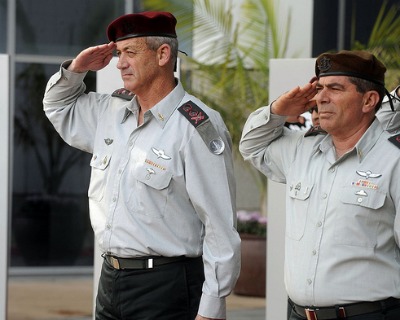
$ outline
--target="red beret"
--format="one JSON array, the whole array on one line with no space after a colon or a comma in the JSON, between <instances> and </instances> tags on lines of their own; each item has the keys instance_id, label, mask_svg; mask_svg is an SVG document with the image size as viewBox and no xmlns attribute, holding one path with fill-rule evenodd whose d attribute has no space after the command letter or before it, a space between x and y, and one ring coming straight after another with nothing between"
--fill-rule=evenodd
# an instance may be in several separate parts
<instances>
[{"instance_id":1,"label":"red beret","mask_svg":"<svg viewBox=\"0 0 400 320\"><path fill-rule=\"evenodd\" d=\"M386 67L371 53L364 51L349 51L343 50L336 53L324 53L319 56L316 61L315 70L316 75L318 78L326 76L340 75L361 78L384 86L384 75L386 71Z\"/></svg>"},{"instance_id":2,"label":"red beret","mask_svg":"<svg viewBox=\"0 0 400 320\"><path fill-rule=\"evenodd\" d=\"M107 35L109 40L114 42L136 37L158 36L171 37L176 38L175 25L176 27L176 19L170 12L150 12L137 13L124 15L116 19L110 23L107 29Z\"/></svg>"}]
</instances>

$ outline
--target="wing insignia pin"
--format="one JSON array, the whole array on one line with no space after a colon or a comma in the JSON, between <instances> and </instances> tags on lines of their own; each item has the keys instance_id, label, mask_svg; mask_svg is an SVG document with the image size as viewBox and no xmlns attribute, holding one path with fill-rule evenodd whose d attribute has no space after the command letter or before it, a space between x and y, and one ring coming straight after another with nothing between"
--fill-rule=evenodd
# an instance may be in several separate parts
<instances>
[{"instance_id":1,"label":"wing insignia pin","mask_svg":"<svg viewBox=\"0 0 400 320\"><path fill-rule=\"evenodd\" d=\"M152 149L153 153L158 157L156 158L161 158L165 160L171 160L171 157L165 154L164 150L157 150L156 148L152 147Z\"/></svg>"},{"instance_id":2,"label":"wing insignia pin","mask_svg":"<svg viewBox=\"0 0 400 320\"><path fill-rule=\"evenodd\" d=\"M378 178L382 176L382 174L376 173L371 172L370 170L366 171L357 170L356 172L358 175L363 177L367 179L372 178Z\"/></svg>"}]
</instances>

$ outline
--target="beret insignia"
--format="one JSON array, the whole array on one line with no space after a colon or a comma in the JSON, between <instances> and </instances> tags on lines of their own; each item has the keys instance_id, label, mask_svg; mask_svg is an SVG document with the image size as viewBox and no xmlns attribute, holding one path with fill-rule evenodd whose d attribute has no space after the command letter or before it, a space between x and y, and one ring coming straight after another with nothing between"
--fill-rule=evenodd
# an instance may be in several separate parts
<instances>
[{"instance_id":1,"label":"beret insignia","mask_svg":"<svg viewBox=\"0 0 400 320\"><path fill-rule=\"evenodd\" d=\"M318 69L323 72L327 71L332 67L330 58L326 57L323 57L319 60L318 65Z\"/></svg>"}]
</instances>

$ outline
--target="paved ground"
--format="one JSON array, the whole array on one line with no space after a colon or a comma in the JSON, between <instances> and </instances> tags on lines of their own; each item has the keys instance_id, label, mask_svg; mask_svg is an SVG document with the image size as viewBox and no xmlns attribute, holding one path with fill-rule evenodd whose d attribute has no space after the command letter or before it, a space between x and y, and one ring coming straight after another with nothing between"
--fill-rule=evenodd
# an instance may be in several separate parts
<instances>
[{"instance_id":1,"label":"paved ground","mask_svg":"<svg viewBox=\"0 0 400 320\"><path fill-rule=\"evenodd\" d=\"M78 276L72 277L55 276L49 277L33 277L13 276L9 278L8 297L8 307L7 320L92 320L93 286L92 278L87 276L83 277ZM227 320L265 320L265 299L261 298L232 295L227 299L227 307L228 311Z\"/></svg>"}]
</instances>

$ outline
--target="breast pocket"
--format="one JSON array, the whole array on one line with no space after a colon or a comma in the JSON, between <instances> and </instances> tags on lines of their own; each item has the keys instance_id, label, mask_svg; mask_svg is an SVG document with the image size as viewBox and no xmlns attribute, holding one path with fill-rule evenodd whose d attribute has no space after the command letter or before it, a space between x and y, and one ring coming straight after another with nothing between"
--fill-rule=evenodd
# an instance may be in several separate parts
<instances>
[{"instance_id":1,"label":"breast pocket","mask_svg":"<svg viewBox=\"0 0 400 320\"><path fill-rule=\"evenodd\" d=\"M307 220L308 213L309 199L311 192L313 188L313 185L299 181L288 184L288 189L287 191L289 198L287 205L288 207L286 221L286 236L294 240L299 240L303 237Z\"/></svg>"},{"instance_id":2,"label":"breast pocket","mask_svg":"<svg viewBox=\"0 0 400 320\"><path fill-rule=\"evenodd\" d=\"M128 205L131 210L136 213L155 218L163 218L166 212L166 209L170 192L170 186L172 179L172 173L166 170L161 170L151 166L145 166L139 169L137 169L132 172L136 186L132 189L128 198Z\"/></svg>"},{"instance_id":3,"label":"breast pocket","mask_svg":"<svg viewBox=\"0 0 400 320\"><path fill-rule=\"evenodd\" d=\"M383 207L386 198L386 194L373 189L364 190L359 188L351 187L343 187L340 195L340 199L344 206L343 209L336 212L335 227L335 231L336 241L338 244L364 247L374 247L377 242L377 234L379 225L383 218L379 209Z\"/></svg>"},{"instance_id":4,"label":"breast pocket","mask_svg":"<svg viewBox=\"0 0 400 320\"><path fill-rule=\"evenodd\" d=\"M102 200L104 196L107 174L111 159L111 153L95 153L92 157L90 164L91 168L91 174L90 183L88 191L88 197L93 200L100 201Z\"/></svg>"}]
</instances>

